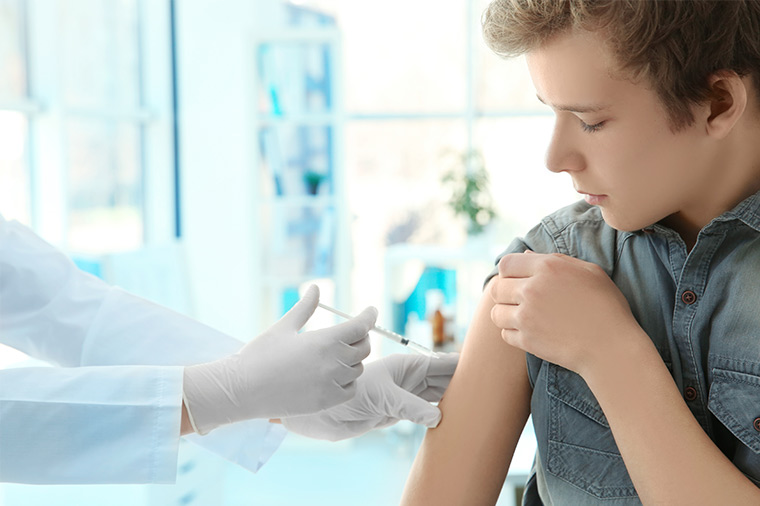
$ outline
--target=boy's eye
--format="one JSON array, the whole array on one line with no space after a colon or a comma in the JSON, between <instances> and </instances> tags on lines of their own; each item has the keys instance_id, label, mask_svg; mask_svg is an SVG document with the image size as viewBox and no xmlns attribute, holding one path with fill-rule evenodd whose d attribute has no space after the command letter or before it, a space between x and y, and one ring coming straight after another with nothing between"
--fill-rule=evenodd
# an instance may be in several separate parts
<instances>
[{"instance_id":1,"label":"boy's eye","mask_svg":"<svg viewBox=\"0 0 760 506\"><path fill-rule=\"evenodd\" d=\"M603 121L600 122L592 125L590 125L579 119L582 129L586 132L591 133L596 132L601 129L605 122Z\"/></svg>"}]
</instances>

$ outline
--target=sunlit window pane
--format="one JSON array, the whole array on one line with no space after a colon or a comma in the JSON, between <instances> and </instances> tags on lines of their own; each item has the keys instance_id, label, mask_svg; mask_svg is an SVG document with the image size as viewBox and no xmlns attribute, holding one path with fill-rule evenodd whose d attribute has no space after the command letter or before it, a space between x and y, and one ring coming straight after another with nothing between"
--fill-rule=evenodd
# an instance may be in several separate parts
<instances>
[{"instance_id":1,"label":"sunlit window pane","mask_svg":"<svg viewBox=\"0 0 760 506\"><path fill-rule=\"evenodd\" d=\"M419 120L409 121L398 120L383 122L351 122L346 129L346 157L348 198L351 217L351 236L353 247L353 283L362 296L382 293L385 252L389 245L403 243L451 245L461 243L465 235L465 225L452 222L453 215L446 203L446 194L441 183L452 153L461 153L466 147L466 132L462 121Z\"/></svg>"},{"instance_id":2,"label":"sunlit window pane","mask_svg":"<svg viewBox=\"0 0 760 506\"><path fill-rule=\"evenodd\" d=\"M488 0L477 0L474 9L473 29L474 87L474 91L476 108L480 111L493 112L517 112L544 113L549 114L550 110L536 99L536 93L529 75L524 56L506 59L496 55L484 42L482 34L481 17L489 2Z\"/></svg>"},{"instance_id":3,"label":"sunlit window pane","mask_svg":"<svg viewBox=\"0 0 760 506\"><path fill-rule=\"evenodd\" d=\"M373 222L371 227L357 223L356 232L370 228L373 235L381 237L387 242L443 243L451 231L450 223L436 223L434 216L445 202L445 194L442 190L441 180L448 167L452 153L462 153L466 144L466 134L463 121L423 119L421 120L372 121L352 122L347 129L347 170L350 206L358 216L365 216Z\"/></svg>"},{"instance_id":4,"label":"sunlit window pane","mask_svg":"<svg viewBox=\"0 0 760 506\"><path fill-rule=\"evenodd\" d=\"M553 117L519 117L502 119L489 119L478 121L476 128L476 136L479 140L485 159L485 163L490 175L492 189L500 216L518 233L522 234L535 225L545 216L563 206L580 199L566 174L556 174L545 169L544 155L552 133Z\"/></svg>"},{"instance_id":5,"label":"sunlit window pane","mask_svg":"<svg viewBox=\"0 0 760 506\"><path fill-rule=\"evenodd\" d=\"M91 108L107 106L125 108L136 107L140 104L139 78L140 80L137 0L68 0L60 3L62 14L60 21L63 40L64 63L60 66L63 72L64 95L68 106Z\"/></svg>"},{"instance_id":6,"label":"sunlit window pane","mask_svg":"<svg viewBox=\"0 0 760 506\"><path fill-rule=\"evenodd\" d=\"M142 180L140 157L141 151L140 128L132 124L90 120L69 120L66 125L68 148L68 246L79 251L93 252L112 251L136 248L143 242Z\"/></svg>"},{"instance_id":7,"label":"sunlit window pane","mask_svg":"<svg viewBox=\"0 0 760 506\"><path fill-rule=\"evenodd\" d=\"M28 225L30 221L29 190L29 182L27 166L28 136L28 119L21 113L0 111L0 141L2 145L0 152L0 211L6 219L16 219Z\"/></svg>"},{"instance_id":8,"label":"sunlit window pane","mask_svg":"<svg viewBox=\"0 0 760 506\"><path fill-rule=\"evenodd\" d=\"M461 111L466 105L466 47L464 43L466 30L466 3L459 0L389 0L382 2L371 2L351 0L314 0L300 3L316 8L335 16L342 35L345 76L345 101L347 110L357 113L381 112L385 113Z\"/></svg>"},{"instance_id":9,"label":"sunlit window pane","mask_svg":"<svg viewBox=\"0 0 760 506\"><path fill-rule=\"evenodd\" d=\"M21 0L0 0L0 68L2 72L0 76L0 97L15 98L22 98L26 96L27 82L24 50L24 14Z\"/></svg>"},{"instance_id":10,"label":"sunlit window pane","mask_svg":"<svg viewBox=\"0 0 760 506\"><path fill-rule=\"evenodd\" d=\"M504 59L497 56L484 46L476 54L478 71L475 76L476 104L479 111L518 112L551 114L550 109L541 103L536 97L536 92L529 75L524 57Z\"/></svg>"}]
</instances>

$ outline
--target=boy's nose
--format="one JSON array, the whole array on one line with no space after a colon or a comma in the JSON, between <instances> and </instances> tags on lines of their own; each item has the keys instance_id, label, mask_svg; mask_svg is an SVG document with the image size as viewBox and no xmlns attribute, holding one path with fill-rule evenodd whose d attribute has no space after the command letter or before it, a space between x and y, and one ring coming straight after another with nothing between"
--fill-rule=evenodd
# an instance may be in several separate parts
<instances>
[{"instance_id":1,"label":"boy's nose","mask_svg":"<svg viewBox=\"0 0 760 506\"><path fill-rule=\"evenodd\" d=\"M545 156L545 164L548 170L556 173L563 172L573 172L581 170L585 167L585 161L582 154L575 148L570 137L566 134L563 135L555 126L555 130Z\"/></svg>"}]
</instances>

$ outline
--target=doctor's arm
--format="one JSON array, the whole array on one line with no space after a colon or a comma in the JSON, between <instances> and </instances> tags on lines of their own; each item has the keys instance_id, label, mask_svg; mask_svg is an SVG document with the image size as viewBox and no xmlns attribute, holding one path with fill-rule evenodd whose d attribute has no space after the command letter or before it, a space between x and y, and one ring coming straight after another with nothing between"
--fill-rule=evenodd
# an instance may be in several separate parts
<instances>
[{"instance_id":1,"label":"doctor's arm","mask_svg":"<svg viewBox=\"0 0 760 506\"><path fill-rule=\"evenodd\" d=\"M498 498L520 435L529 415L531 390L527 372L525 353L506 344L500 336L500 330L492 323L490 314L493 303L486 286L467 334L458 367L440 405L442 419L438 428L428 430L407 481L402 500L402 505L493 505Z\"/></svg>"},{"instance_id":2,"label":"doctor's arm","mask_svg":"<svg viewBox=\"0 0 760 506\"><path fill-rule=\"evenodd\" d=\"M163 389L155 401L172 408L178 423L171 422L176 440L180 433L188 433L189 416L184 416L185 426L180 430L183 382L182 369L171 367L205 364L237 355L244 343L180 314L125 292L81 271L62 253L19 223L6 221L0 215L0 341L35 358L71 369L45 372L46 375L65 374L67 378L80 373L82 381L67 382L72 387L64 397L64 390L52 388L58 382L51 376L51 391L39 384L36 392L29 390L30 399L59 397L61 406L74 410L86 403L95 405L101 401L86 398L85 379L95 382L94 387L110 374L108 368L99 368L97 372L76 369L89 366L167 366L167 375L180 380L171 382L172 389ZM222 427L205 437L190 436L190 440L254 471L260 467L277 447L285 433L282 427L267 422L266 416L292 414L287 410L263 414L262 418ZM365 329L371 324L367 321L357 326L366 328L347 333L359 338L350 346L346 346L345 339L315 339L313 345L319 348L319 343L340 348L346 353L325 355L344 359L339 367L348 379L339 386L346 387L361 371L361 366L345 367L360 361L370 351ZM154 373L162 378L160 369L136 367L132 373L123 370L114 376L114 384L129 380L130 374L147 378ZM327 405L350 398L350 388L336 388L336 401L316 395ZM4 378L27 376L41 378L40 373L30 370L21 372L8 372ZM71 396L77 391L83 392L84 401ZM43 406L45 401L27 405ZM213 426L226 420L212 421ZM306 349L302 358L308 358Z\"/></svg>"}]
</instances>

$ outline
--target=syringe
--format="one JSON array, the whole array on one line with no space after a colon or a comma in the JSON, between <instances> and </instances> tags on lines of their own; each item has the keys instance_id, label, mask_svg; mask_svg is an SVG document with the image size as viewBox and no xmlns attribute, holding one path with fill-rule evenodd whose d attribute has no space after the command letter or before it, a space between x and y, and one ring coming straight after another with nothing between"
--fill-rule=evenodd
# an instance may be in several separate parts
<instances>
[{"instance_id":1,"label":"syringe","mask_svg":"<svg viewBox=\"0 0 760 506\"><path fill-rule=\"evenodd\" d=\"M410 340L399 334L379 326L375 325L370 329L418 353L434 358L439 358L437 353L415 342ZM322 303L318 303L319 307L347 319L353 318L352 316L326 305Z\"/></svg>"}]
</instances>

